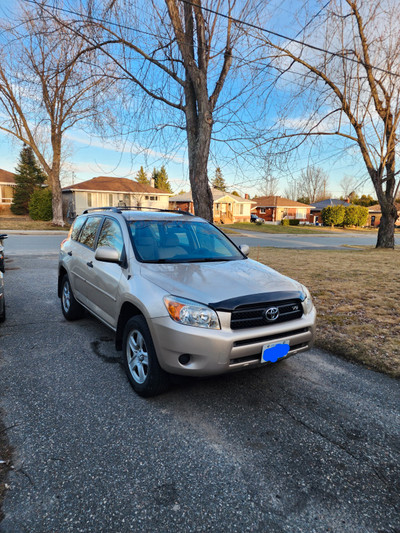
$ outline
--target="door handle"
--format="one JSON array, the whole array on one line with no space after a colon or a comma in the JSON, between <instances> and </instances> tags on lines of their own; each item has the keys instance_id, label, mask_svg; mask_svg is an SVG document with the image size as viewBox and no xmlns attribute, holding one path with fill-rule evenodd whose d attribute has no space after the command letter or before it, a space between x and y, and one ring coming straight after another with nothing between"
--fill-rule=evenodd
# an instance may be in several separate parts
<instances>
[{"instance_id":1,"label":"door handle","mask_svg":"<svg viewBox=\"0 0 400 533\"><path fill-rule=\"evenodd\" d=\"M87 266L91 268L93 268L93 263L94 262L90 261L88 263L87 261Z\"/></svg>"}]
</instances>

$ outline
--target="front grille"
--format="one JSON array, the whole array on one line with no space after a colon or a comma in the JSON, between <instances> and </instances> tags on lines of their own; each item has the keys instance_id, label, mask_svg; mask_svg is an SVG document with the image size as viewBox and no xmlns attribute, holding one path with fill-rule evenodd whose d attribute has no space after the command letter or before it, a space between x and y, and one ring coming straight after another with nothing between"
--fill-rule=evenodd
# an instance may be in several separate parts
<instances>
[{"instance_id":1,"label":"front grille","mask_svg":"<svg viewBox=\"0 0 400 533\"><path fill-rule=\"evenodd\" d=\"M300 329L288 331L287 333L279 333L274 335L270 335L248 339L239 340L233 343L233 347L238 347L247 346L252 344L269 343L279 339L286 338L284 339L290 338L294 336L310 332L310 328L300 328Z\"/></svg>"},{"instance_id":2,"label":"front grille","mask_svg":"<svg viewBox=\"0 0 400 533\"><path fill-rule=\"evenodd\" d=\"M231 314L231 329L236 330L265 326L300 318L303 314L302 304L300 299L294 299L284 301L263 303L259 304L238 306ZM266 320L265 311L275 306L279 311L279 315L277 319L273 321Z\"/></svg>"}]
</instances>

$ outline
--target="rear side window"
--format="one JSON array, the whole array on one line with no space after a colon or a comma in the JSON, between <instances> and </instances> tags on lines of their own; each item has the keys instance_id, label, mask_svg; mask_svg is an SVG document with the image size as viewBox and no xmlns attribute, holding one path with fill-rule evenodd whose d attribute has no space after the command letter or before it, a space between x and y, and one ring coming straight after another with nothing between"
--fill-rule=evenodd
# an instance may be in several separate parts
<instances>
[{"instance_id":1,"label":"rear side window","mask_svg":"<svg viewBox=\"0 0 400 533\"><path fill-rule=\"evenodd\" d=\"M86 220L86 217L80 217L75 220L71 229L70 237L72 241L73 240L77 241L81 229L83 225Z\"/></svg>"},{"instance_id":2,"label":"rear side window","mask_svg":"<svg viewBox=\"0 0 400 533\"><path fill-rule=\"evenodd\" d=\"M102 219L101 217L88 217L86 222L81 231L77 240L82 244L89 247L89 248L93 248L94 246L95 239L100 223Z\"/></svg>"},{"instance_id":3,"label":"rear side window","mask_svg":"<svg viewBox=\"0 0 400 533\"><path fill-rule=\"evenodd\" d=\"M119 253L120 258L122 253L123 247L123 238L121 229L119 225L116 221L106 218L102 227L98 240L97 246L107 246L115 248Z\"/></svg>"}]
</instances>

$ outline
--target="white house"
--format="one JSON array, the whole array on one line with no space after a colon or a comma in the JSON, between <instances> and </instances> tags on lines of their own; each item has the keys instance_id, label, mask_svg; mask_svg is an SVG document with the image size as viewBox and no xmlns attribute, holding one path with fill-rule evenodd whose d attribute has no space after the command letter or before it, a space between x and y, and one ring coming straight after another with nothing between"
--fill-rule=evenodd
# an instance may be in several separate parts
<instances>
[{"instance_id":1,"label":"white house","mask_svg":"<svg viewBox=\"0 0 400 533\"><path fill-rule=\"evenodd\" d=\"M251 208L257 203L249 199L247 194L245 198L213 188L212 187L213 205L213 212L214 222L219 223L250 222ZM175 208L194 213L193 201L191 192L187 192L170 198L170 207Z\"/></svg>"},{"instance_id":2,"label":"white house","mask_svg":"<svg viewBox=\"0 0 400 533\"><path fill-rule=\"evenodd\" d=\"M14 177L14 174L6 170L0 169L0 211L8 211L12 203L14 192L16 185Z\"/></svg>"},{"instance_id":3,"label":"white house","mask_svg":"<svg viewBox=\"0 0 400 533\"><path fill-rule=\"evenodd\" d=\"M80 214L88 208L101 207L133 206L150 207L165 209L169 209L169 197L173 195L166 191L154 188L153 186L139 183L131 179L126 178L122 178L99 176L83 182L71 185L62 189L63 201L63 211L65 216L71 219Z\"/></svg>"}]
</instances>

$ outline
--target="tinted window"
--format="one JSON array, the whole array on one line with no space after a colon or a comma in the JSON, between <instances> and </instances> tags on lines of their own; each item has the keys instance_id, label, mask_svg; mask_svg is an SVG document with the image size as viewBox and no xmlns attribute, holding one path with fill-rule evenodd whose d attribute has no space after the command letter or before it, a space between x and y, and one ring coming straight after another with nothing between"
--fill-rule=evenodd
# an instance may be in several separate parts
<instances>
[{"instance_id":1,"label":"tinted window","mask_svg":"<svg viewBox=\"0 0 400 533\"><path fill-rule=\"evenodd\" d=\"M89 247L89 248L93 248L97 231L100 223L102 219L101 217L88 217L88 218L79 236L78 241L83 244Z\"/></svg>"},{"instance_id":2,"label":"tinted window","mask_svg":"<svg viewBox=\"0 0 400 533\"><path fill-rule=\"evenodd\" d=\"M123 246L123 241L122 232L120 227L118 223L112 219L106 218L101 229L98 241L97 246L107 246L115 248L119 253L119 257L121 257Z\"/></svg>"},{"instance_id":3,"label":"tinted window","mask_svg":"<svg viewBox=\"0 0 400 533\"><path fill-rule=\"evenodd\" d=\"M75 220L71 229L70 236L71 240L78 240L79 233L85 221L86 221L86 217L85 216L83 217L79 217Z\"/></svg>"}]
</instances>

